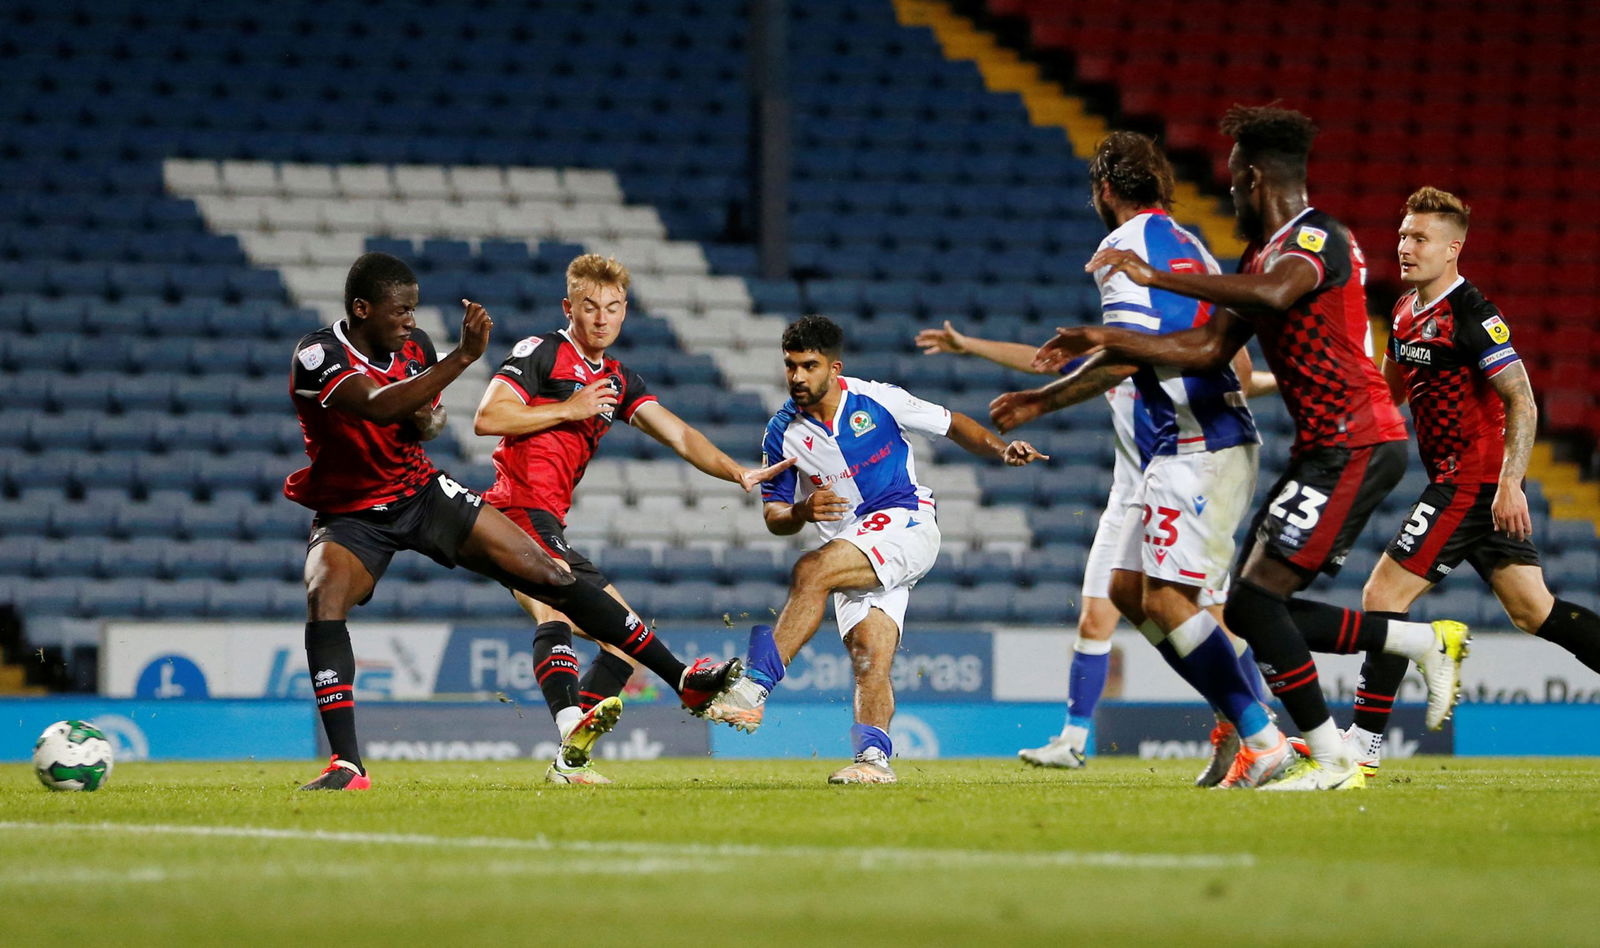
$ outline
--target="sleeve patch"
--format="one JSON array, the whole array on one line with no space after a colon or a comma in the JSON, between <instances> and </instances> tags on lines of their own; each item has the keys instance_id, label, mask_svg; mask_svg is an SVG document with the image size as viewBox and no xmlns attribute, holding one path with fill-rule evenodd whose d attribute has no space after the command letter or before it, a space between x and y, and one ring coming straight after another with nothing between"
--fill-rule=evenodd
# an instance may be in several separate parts
<instances>
[{"instance_id":1,"label":"sleeve patch","mask_svg":"<svg viewBox=\"0 0 1600 948\"><path fill-rule=\"evenodd\" d=\"M532 354L535 350L543 341L541 337L534 336L523 339L516 344L512 350L512 356L518 358L522 358Z\"/></svg>"},{"instance_id":2,"label":"sleeve patch","mask_svg":"<svg viewBox=\"0 0 1600 948\"><path fill-rule=\"evenodd\" d=\"M313 371L324 363L325 354L322 346L313 344L297 352L297 359L306 370Z\"/></svg>"},{"instance_id":3,"label":"sleeve patch","mask_svg":"<svg viewBox=\"0 0 1600 948\"><path fill-rule=\"evenodd\" d=\"M1327 232L1317 228L1306 226L1300 229L1296 239L1297 246L1313 253L1321 253L1326 243Z\"/></svg>"},{"instance_id":4,"label":"sleeve patch","mask_svg":"<svg viewBox=\"0 0 1600 948\"><path fill-rule=\"evenodd\" d=\"M1486 320L1483 320L1481 324L1487 332L1492 341L1498 344L1505 344L1510 338L1510 329L1498 314Z\"/></svg>"},{"instance_id":5,"label":"sleeve patch","mask_svg":"<svg viewBox=\"0 0 1600 948\"><path fill-rule=\"evenodd\" d=\"M1509 364L1521 358L1512 346L1504 346L1495 349L1483 355L1480 359L1478 365L1479 369L1492 374L1491 369L1498 371L1495 366L1501 363ZM1500 364L1500 369L1506 366Z\"/></svg>"}]
</instances>

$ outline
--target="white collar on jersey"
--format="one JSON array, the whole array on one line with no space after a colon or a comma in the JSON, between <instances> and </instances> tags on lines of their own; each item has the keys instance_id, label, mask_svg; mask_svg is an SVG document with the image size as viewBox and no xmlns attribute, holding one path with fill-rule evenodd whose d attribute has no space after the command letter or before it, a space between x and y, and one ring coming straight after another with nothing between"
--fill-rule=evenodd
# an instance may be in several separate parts
<instances>
[{"instance_id":1,"label":"white collar on jersey","mask_svg":"<svg viewBox=\"0 0 1600 948\"><path fill-rule=\"evenodd\" d=\"M580 358L592 372L598 373L604 368L605 360L604 354L599 362L594 362L590 361L573 339L567 329L562 329L557 331L563 338L574 350L578 354Z\"/></svg>"},{"instance_id":2,"label":"white collar on jersey","mask_svg":"<svg viewBox=\"0 0 1600 948\"><path fill-rule=\"evenodd\" d=\"M1269 246L1285 235L1291 229L1303 218L1315 210L1313 206L1307 206L1302 212L1283 225L1283 226L1264 242L1262 246Z\"/></svg>"},{"instance_id":3,"label":"white collar on jersey","mask_svg":"<svg viewBox=\"0 0 1600 948\"><path fill-rule=\"evenodd\" d=\"M1432 309L1451 294L1456 289L1465 282L1464 276L1458 274L1457 278L1450 284L1448 288L1424 306L1419 306L1420 296L1414 289L1411 307L1413 315L1419 315Z\"/></svg>"},{"instance_id":4,"label":"white collar on jersey","mask_svg":"<svg viewBox=\"0 0 1600 948\"><path fill-rule=\"evenodd\" d=\"M333 330L342 345L365 364L380 371L386 371L392 366L398 353L391 353L387 364L381 365L368 358L356 347L349 341L344 331L345 320L341 319L332 326Z\"/></svg>"}]
</instances>

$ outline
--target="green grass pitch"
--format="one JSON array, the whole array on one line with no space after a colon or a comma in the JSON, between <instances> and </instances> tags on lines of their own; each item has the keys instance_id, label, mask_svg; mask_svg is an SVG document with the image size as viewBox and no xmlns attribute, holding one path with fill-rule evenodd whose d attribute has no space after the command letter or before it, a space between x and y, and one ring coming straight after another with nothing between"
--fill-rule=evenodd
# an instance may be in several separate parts
<instances>
[{"instance_id":1,"label":"green grass pitch","mask_svg":"<svg viewBox=\"0 0 1600 948\"><path fill-rule=\"evenodd\" d=\"M836 762L678 760L607 765L618 784L607 788L549 787L537 763L379 763L369 793L295 793L317 769L314 763L128 764L97 793L47 793L23 764L2 771L0 792L0 943L530 945L1084 944L1173 942L1257 944L1574 944L1600 938L1600 761L1421 758L1394 762L1364 792L1307 794L1200 791L1188 785L1196 764L1102 758L1082 772L1035 771L1007 761L899 761L896 787L828 787L823 780Z\"/></svg>"}]
</instances>

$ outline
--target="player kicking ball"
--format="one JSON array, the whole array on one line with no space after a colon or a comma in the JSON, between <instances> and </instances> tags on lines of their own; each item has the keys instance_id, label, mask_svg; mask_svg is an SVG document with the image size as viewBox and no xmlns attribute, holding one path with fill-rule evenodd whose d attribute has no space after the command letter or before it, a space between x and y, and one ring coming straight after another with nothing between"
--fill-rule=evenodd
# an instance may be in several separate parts
<instances>
[{"instance_id":1,"label":"player kicking ball","mask_svg":"<svg viewBox=\"0 0 1600 948\"><path fill-rule=\"evenodd\" d=\"M311 464L286 478L285 495L314 511L305 569L308 615L305 642L317 710L332 751L330 765L304 790L366 790L372 783L361 761L355 723L355 660L346 621L351 608L368 601L396 550L413 549L448 567L461 566L562 611L601 641L613 644L667 681L691 711L701 710L740 676L737 658L716 665L707 659L686 667L632 612L599 588L561 568L516 524L432 464L421 444L442 432L446 420L437 398L487 347L493 322L483 306L465 300L460 344L441 359L414 319L419 293L416 277L404 262L388 254L368 253L357 259L346 276L344 320L304 336L295 346L291 387Z\"/></svg>"},{"instance_id":2,"label":"player kicking ball","mask_svg":"<svg viewBox=\"0 0 1600 948\"><path fill-rule=\"evenodd\" d=\"M851 729L854 760L828 777L835 784L895 783L889 727L895 708L890 672L911 589L935 564L941 541L932 491L916 481L913 450L906 433L948 438L973 454L1017 466L1046 458L1025 441L1004 442L973 419L916 398L896 386L842 375L843 330L824 316L807 316L787 327L782 338L786 379L792 397L770 420L763 445L765 459L794 457L797 463L763 485L764 519L770 533L787 537L814 523L823 544L799 558L792 572L789 595L774 627L757 626L751 634L748 677L708 707L704 716L752 733L760 726L767 696L784 675L786 666L819 629L830 596L839 630L852 661L855 679L855 723Z\"/></svg>"},{"instance_id":3,"label":"player kicking ball","mask_svg":"<svg viewBox=\"0 0 1600 948\"><path fill-rule=\"evenodd\" d=\"M615 586L588 558L568 544L564 531L574 492L602 439L617 418L647 433L705 474L736 483L747 491L794 463L787 459L761 470L747 469L724 454L702 434L663 406L638 374L607 354L620 335L628 310L629 271L617 260L587 253L572 260L566 271L567 296L561 303L569 324L563 329L517 341L491 381L475 413L475 432L501 437L493 455L497 478L484 498L524 530L557 563L627 605ZM594 741L615 727L623 706L620 695L634 668L616 647L605 645L581 680L572 644L574 632L591 637L557 608L516 591L517 602L538 623L533 643L534 672L563 742L546 775L547 782L562 784L606 784L612 781L595 771L591 762Z\"/></svg>"}]
</instances>

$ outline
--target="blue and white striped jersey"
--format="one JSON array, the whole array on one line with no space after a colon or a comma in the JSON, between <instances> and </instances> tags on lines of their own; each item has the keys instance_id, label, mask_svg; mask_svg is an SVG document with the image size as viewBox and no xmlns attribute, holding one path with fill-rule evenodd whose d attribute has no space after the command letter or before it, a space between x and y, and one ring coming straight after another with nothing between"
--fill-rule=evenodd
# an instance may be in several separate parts
<instances>
[{"instance_id":1,"label":"blue and white striped jersey","mask_svg":"<svg viewBox=\"0 0 1600 948\"><path fill-rule=\"evenodd\" d=\"M769 421L763 445L764 464L795 456L796 464L762 486L763 502L795 503L825 486L855 505L853 518L816 524L825 541L833 539L859 518L881 510L933 508L931 489L917 482L914 453L906 432L940 438L948 432L952 414L941 406L916 398L895 385L841 376L842 397L833 420L823 423L801 411L791 398Z\"/></svg>"},{"instance_id":2,"label":"blue and white striped jersey","mask_svg":"<svg viewBox=\"0 0 1600 948\"><path fill-rule=\"evenodd\" d=\"M1217 450L1260 441L1238 379L1230 366L1208 371L1186 371L1177 368L1145 366L1133 378L1156 432L1152 454L1165 455ZM1138 286L1122 272L1106 280L1107 267L1094 274L1101 293L1104 323L1151 334L1172 333L1205 323L1210 318L1212 304L1165 291ZM1164 210L1143 211L1113 231L1100 244L1101 249L1111 247L1133 251L1156 268L1173 272L1220 273L1218 264L1197 237L1175 223Z\"/></svg>"}]
</instances>

